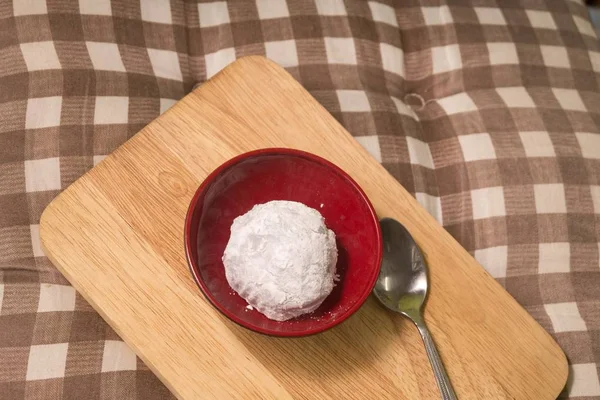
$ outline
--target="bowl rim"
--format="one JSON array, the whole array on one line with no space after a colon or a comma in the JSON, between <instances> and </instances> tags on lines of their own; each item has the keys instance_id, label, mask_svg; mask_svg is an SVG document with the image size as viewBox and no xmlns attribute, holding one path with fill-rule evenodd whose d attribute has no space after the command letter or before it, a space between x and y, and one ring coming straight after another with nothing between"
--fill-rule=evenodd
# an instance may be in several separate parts
<instances>
[{"instance_id":1,"label":"bowl rim","mask_svg":"<svg viewBox=\"0 0 600 400\"><path fill-rule=\"evenodd\" d=\"M240 154L224 162L211 172L199 186L191 200L186 214L184 228L184 243L187 263L193 278L202 293L213 306L230 320L243 327L262 334L279 337L301 337L316 334L327 330L342 323L355 313L364 303L371 293L375 284L380 271L383 252L382 233L378 218L374 208L366 194L350 175L333 163L317 155L299 149L274 147L254 150ZM358 193L362 200L367 206L370 216L376 226L376 235L375 240L377 248L376 264L371 275L367 277L366 289L357 297L357 301L337 318L331 322L303 331L283 332L259 327L249 324L231 312L217 301L199 275L199 268L195 260L191 257L192 245L191 241L192 223L192 216L197 208L200 197L214 182L217 177L229 169L243 161L259 156L280 155L301 157L317 163L332 170L346 180Z\"/></svg>"}]
</instances>

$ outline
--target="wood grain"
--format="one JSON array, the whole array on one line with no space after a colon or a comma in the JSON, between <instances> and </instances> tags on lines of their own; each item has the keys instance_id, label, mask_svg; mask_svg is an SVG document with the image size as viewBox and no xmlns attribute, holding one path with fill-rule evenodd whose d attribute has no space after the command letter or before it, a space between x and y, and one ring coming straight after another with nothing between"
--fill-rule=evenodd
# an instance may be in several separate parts
<instances>
[{"instance_id":1,"label":"wood grain","mask_svg":"<svg viewBox=\"0 0 600 400\"><path fill-rule=\"evenodd\" d=\"M555 342L413 198L284 70L260 57L249 57L236 62L175 105L57 197L45 211L41 221L42 244L47 256L158 376L180 399L290 399L295 398L438 399L439 395L420 338L411 323L380 308L372 298L347 322L325 333L303 339L279 339L252 333L223 318L203 297L190 276L183 250L183 218L193 193L208 173L226 160L242 152L265 147L291 147L315 153L339 165L354 177L371 199L380 217L395 217L409 229L426 254L431 270L431 291L425 315L460 399L554 399L563 387L567 376L566 358Z\"/></svg>"}]
</instances>

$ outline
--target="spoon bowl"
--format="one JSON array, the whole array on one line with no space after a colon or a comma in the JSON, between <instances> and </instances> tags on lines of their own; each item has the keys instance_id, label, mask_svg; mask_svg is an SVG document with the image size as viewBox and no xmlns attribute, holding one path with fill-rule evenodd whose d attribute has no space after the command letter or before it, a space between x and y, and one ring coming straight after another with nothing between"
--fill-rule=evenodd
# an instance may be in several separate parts
<instances>
[{"instance_id":1,"label":"spoon bowl","mask_svg":"<svg viewBox=\"0 0 600 400\"><path fill-rule=\"evenodd\" d=\"M426 299L428 288L427 270L422 254L412 237L403 225L392 219L381 219L380 224L384 241L384 255L379 276L374 289L374 294L384 306L392 311L400 313L410 318L418 314Z\"/></svg>"},{"instance_id":2,"label":"spoon bowl","mask_svg":"<svg viewBox=\"0 0 600 400\"><path fill-rule=\"evenodd\" d=\"M423 310L428 291L427 265L423 254L406 228L397 221L390 218L380 220L383 242L383 254L381 270L374 288L374 294L383 305L390 310L401 314L409 318L415 323L424 342L426 351L433 369L438 387L444 400L456 400L456 395L453 389L433 340L423 318Z\"/></svg>"}]
</instances>

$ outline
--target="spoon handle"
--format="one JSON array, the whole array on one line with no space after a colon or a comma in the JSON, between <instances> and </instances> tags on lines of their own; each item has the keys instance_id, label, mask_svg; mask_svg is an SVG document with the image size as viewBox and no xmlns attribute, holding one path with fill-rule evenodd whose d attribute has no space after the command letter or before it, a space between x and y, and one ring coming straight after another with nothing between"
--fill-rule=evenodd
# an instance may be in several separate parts
<instances>
[{"instance_id":1,"label":"spoon handle","mask_svg":"<svg viewBox=\"0 0 600 400\"><path fill-rule=\"evenodd\" d=\"M427 327L423 318L417 318L415 322L425 345L426 352L428 356L443 400L457 400L457 398L445 369L432 337Z\"/></svg>"}]
</instances>

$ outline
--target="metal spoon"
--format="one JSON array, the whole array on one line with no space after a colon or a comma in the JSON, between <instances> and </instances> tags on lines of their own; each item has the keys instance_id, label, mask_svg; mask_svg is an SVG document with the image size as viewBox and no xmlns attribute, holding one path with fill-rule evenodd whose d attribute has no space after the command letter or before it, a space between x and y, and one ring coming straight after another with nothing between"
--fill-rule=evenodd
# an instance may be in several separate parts
<instances>
[{"instance_id":1,"label":"metal spoon","mask_svg":"<svg viewBox=\"0 0 600 400\"><path fill-rule=\"evenodd\" d=\"M385 307L406 316L415 323L424 342L426 351L433 369L437 384L444 400L457 400L456 395L452 387L433 340L426 326L423 316L423 310L428 288L427 267L423 255L409 232L397 220L386 218L380 221L383 238L383 257L380 274L374 289L374 294Z\"/></svg>"}]
</instances>

